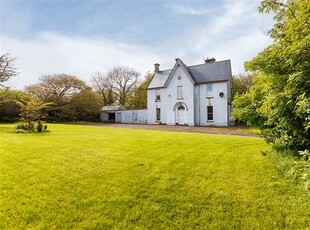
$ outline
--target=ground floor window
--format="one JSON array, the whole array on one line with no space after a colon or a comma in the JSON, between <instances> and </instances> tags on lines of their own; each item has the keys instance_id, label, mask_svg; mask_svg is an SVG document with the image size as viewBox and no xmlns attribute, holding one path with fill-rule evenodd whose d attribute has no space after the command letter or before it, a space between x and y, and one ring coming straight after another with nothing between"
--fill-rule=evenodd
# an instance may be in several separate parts
<instances>
[{"instance_id":1,"label":"ground floor window","mask_svg":"<svg viewBox=\"0 0 310 230\"><path fill-rule=\"evenodd\" d=\"M207 106L207 121L213 121L213 106Z\"/></svg>"},{"instance_id":2,"label":"ground floor window","mask_svg":"<svg viewBox=\"0 0 310 230\"><path fill-rule=\"evenodd\" d=\"M161 120L161 117L160 114L161 116L160 112L160 108L156 108L156 120L159 121Z\"/></svg>"}]
</instances>

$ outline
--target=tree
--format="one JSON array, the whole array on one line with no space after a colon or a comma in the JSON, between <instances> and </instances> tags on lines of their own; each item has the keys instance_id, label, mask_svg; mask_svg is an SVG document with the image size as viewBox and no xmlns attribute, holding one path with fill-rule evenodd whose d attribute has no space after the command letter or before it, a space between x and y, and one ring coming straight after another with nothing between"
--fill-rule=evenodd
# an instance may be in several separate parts
<instances>
[{"instance_id":1,"label":"tree","mask_svg":"<svg viewBox=\"0 0 310 230\"><path fill-rule=\"evenodd\" d=\"M68 106L72 97L77 93L82 91L87 87L86 83L75 76L64 74L57 74L53 75L46 75L42 76L39 80L40 82L36 84L32 85L26 87L25 91L29 94L36 97L40 98L43 102L53 102L53 105L49 107L47 111L49 120L58 121L67 121L71 119L70 110Z\"/></svg>"},{"instance_id":2,"label":"tree","mask_svg":"<svg viewBox=\"0 0 310 230\"><path fill-rule=\"evenodd\" d=\"M75 121L99 121L100 115L100 110L102 106L101 100L100 99L100 95L92 90L91 88L87 88L87 89L73 95L72 99L70 101L69 106L71 113L71 118Z\"/></svg>"},{"instance_id":3,"label":"tree","mask_svg":"<svg viewBox=\"0 0 310 230\"><path fill-rule=\"evenodd\" d=\"M31 97L27 100L21 100L17 102L20 106L20 116L27 122L29 127L34 130L34 126L35 122L43 118L44 118L43 110L48 108L52 103L46 103L37 97L33 96L34 97Z\"/></svg>"},{"instance_id":4,"label":"tree","mask_svg":"<svg viewBox=\"0 0 310 230\"><path fill-rule=\"evenodd\" d=\"M65 99L69 98L74 94L86 88L86 83L75 76L66 74L56 74L52 75L44 75L39 79L39 83L32 85L26 87L26 92L32 95L38 96L45 101L61 101Z\"/></svg>"},{"instance_id":5,"label":"tree","mask_svg":"<svg viewBox=\"0 0 310 230\"><path fill-rule=\"evenodd\" d=\"M232 119L239 122L243 122L250 126L254 126L261 127L263 126L266 119L265 118L260 111L264 98L267 93L263 84L266 79L262 76L255 78L251 74L253 80L252 85L249 89L244 88L238 92L235 91L235 95L233 101L233 107L234 109L232 115Z\"/></svg>"},{"instance_id":6,"label":"tree","mask_svg":"<svg viewBox=\"0 0 310 230\"><path fill-rule=\"evenodd\" d=\"M7 89L0 89L0 96L2 93L2 97L0 97L0 122L14 122L18 120L19 119L20 107L16 102L17 100L21 100L26 98L26 96L22 91ZM5 90L5 94L3 93Z\"/></svg>"},{"instance_id":7,"label":"tree","mask_svg":"<svg viewBox=\"0 0 310 230\"><path fill-rule=\"evenodd\" d=\"M92 81L92 85L97 92L99 93L103 106L112 105L114 104L116 95L115 94L113 91L113 81L108 76L103 74L99 72L93 74Z\"/></svg>"},{"instance_id":8,"label":"tree","mask_svg":"<svg viewBox=\"0 0 310 230\"><path fill-rule=\"evenodd\" d=\"M17 75L16 69L14 66L15 57L12 57L7 53L0 56L0 89L3 88L7 88L5 89L9 88L3 84L5 82L11 78ZM6 90L1 90L0 95L1 96L5 94L6 92Z\"/></svg>"},{"instance_id":9,"label":"tree","mask_svg":"<svg viewBox=\"0 0 310 230\"><path fill-rule=\"evenodd\" d=\"M264 0L259 8L259 12L266 13L274 12L274 16L275 24L269 32L274 41L273 44L267 47L254 58L245 64L246 70L251 71L259 78L264 79L256 83L256 88L264 88L262 103L254 110L265 118L262 132L267 141L272 143L274 147L295 150L299 150L310 149L310 26L309 22L310 14L310 6L308 0L288 0L284 1L276 0ZM250 89L255 91L256 89Z\"/></svg>"},{"instance_id":10,"label":"tree","mask_svg":"<svg viewBox=\"0 0 310 230\"><path fill-rule=\"evenodd\" d=\"M244 94L244 93L248 92L253 84L254 76L254 75L250 73L248 74L241 74L233 76L232 87L232 98L234 98L237 94L240 95Z\"/></svg>"},{"instance_id":11,"label":"tree","mask_svg":"<svg viewBox=\"0 0 310 230\"><path fill-rule=\"evenodd\" d=\"M133 69L128 67L116 67L109 71L105 74L97 73L93 76L93 80L92 80L94 88L100 92L103 101L105 105L112 104L116 101L121 105L126 106L127 101L128 97L132 92L134 88L139 82L139 78L140 74Z\"/></svg>"},{"instance_id":12,"label":"tree","mask_svg":"<svg viewBox=\"0 0 310 230\"><path fill-rule=\"evenodd\" d=\"M143 109L147 108L147 88L153 76L153 74L149 73L147 73L144 78L140 85L137 86L133 89L133 93L129 96L128 101L128 107L131 109Z\"/></svg>"}]
</instances>

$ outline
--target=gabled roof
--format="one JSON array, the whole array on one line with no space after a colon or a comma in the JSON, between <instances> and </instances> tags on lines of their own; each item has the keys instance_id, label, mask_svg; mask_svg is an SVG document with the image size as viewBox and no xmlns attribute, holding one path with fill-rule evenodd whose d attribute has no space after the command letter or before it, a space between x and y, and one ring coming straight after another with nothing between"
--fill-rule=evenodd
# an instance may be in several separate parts
<instances>
[{"instance_id":1,"label":"gabled roof","mask_svg":"<svg viewBox=\"0 0 310 230\"><path fill-rule=\"evenodd\" d=\"M106 106L102 107L101 111L112 111L123 110L127 110L121 105L114 105L110 106Z\"/></svg>"},{"instance_id":2,"label":"gabled roof","mask_svg":"<svg viewBox=\"0 0 310 230\"><path fill-rule=\"evenodd\" d=\"M155 74L152 79L148 87L148 89L155 88L165 87L164 86L170 74L172 69L168 69L168 70L159 71L156 73Z\"/></svg>"},{"instance_id":3,"label":"gabled roof","mask_svg":"<svg viewBox=\"0 0 310 230\"><path fill-rule=\"evenodd\" d=\"M186 66L180 59L176 59L176 63L173 69L163 70L156 73L153 78L148 87L148 89L163 88L167 87L169 80L173 74L174 70L176 69L179 63L185 70L192 79L194 83L199 84L211 82L223 81L227 81L231 79L232 75L231 70L231 64L230 60L226 60L222 61L205 63L203 64L190 66Z\"/></svg>"},{"instance_id":4,"label":"gabled roof","mask_svg":"<svg viewBox=\"0 0 310 230\"><path fill-rule=\"evenodd\" d=\"M177 58L176 60L175 58L176 62L167 79L164 85L164 87L167 87L169 82L177 68L180 66L188 76L192 83L195 84L194 78L193 77L189 69L183 62L181 59Z\"/></svg>"}]
</instances>

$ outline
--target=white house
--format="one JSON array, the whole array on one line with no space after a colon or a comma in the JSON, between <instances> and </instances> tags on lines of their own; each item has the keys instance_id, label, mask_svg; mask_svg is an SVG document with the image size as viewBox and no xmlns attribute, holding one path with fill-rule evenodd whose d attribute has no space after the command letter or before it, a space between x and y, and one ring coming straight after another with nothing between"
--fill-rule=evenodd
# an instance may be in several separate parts
<instances>
[{"instance_id":1,"label":"white house","mask_svg":"<svg viewBox=\"0 0 310 230\"><path fill-rule=\"evenodd\" d=\"M215 62L215 59L207 59L204 64L190 66L186 66L183 61L177 58L173 69L159 70L159 64L155 64L155 73L148 87L147 93L148 101L147 105L148 109L147 114L147 119L149 124L183 125L195 126L228 126L230 122L229 118L232 110L231 103L231 97L232 77L230 60L220 61Z\"/></svg>"}]
</instances>

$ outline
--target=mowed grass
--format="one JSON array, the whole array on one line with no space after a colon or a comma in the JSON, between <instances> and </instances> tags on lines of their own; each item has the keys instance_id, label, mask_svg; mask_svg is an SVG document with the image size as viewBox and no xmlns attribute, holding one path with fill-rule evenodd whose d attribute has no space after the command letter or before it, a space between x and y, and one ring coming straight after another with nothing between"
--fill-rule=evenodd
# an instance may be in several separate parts
<instances>
[{"instance_id":1,"label":"mowed grass","mask_svg":"<svg viewBox=\"0 0 310 230\"><path fill-rule=\"evenodd\" d=\"M48 125L52 133L38 134L23 134L7 133L12 129L13 125L0 125L0 229L305 229L309 228L310 216L309 194L282 178L263 151L269 148L260 138L250 137L157 131L69 125Z\"/></svg>"}]
</instances>

